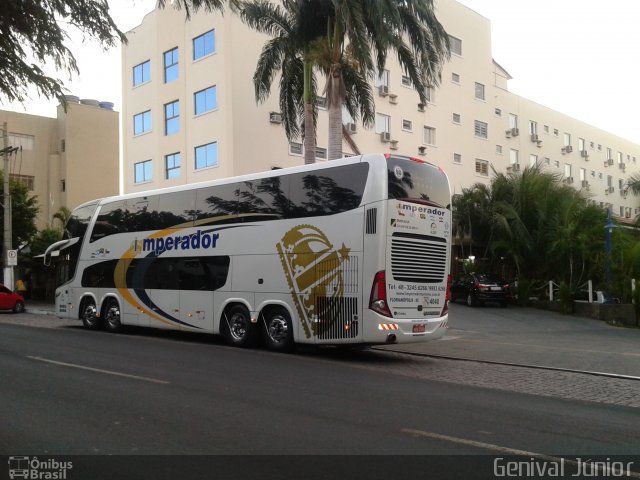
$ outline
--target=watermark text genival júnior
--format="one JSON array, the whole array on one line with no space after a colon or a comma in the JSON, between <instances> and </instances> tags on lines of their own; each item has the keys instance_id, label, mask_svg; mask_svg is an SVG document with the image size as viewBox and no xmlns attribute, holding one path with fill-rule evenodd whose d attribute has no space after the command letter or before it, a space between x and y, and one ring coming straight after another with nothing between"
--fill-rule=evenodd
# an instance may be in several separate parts
<instances>
[{"instance_id":1,"label":"watermark text genival j\u00fanior","mask_svg":"<svg viewBox=\"0 0 640 480\"><path fill-rule=\"evenodd\" d=\"M534 478L538 477L569 478L618 478L630 476L634 462L615 461L610 458L603 460L595 460L578 458L572 459L546 457L542 458L531 457L527 460L508 460L503 457L496 457L493 463L493 472L495 477L502 478Z\"/></svg>"}]
</instances>

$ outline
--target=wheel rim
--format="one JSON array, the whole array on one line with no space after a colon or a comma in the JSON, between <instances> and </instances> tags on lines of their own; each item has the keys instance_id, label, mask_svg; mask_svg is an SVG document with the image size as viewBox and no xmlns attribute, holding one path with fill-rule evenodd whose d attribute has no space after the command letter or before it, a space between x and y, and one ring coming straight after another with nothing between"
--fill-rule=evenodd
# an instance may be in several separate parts
<instances>
[{"instance_id":1,"label":"wheel rim","mask_svg":"<svg viewBox=\"0 0 640 480\"><path fill-rule=\"evenodd\" d=\"M471 294L469 294L467 298L467 304L470 306L474 305L473 304L473 299Z\"/></svg>"},{"instance_id":2,"label":"wheel rim","mask_svg":"<svg viewBox=\"0 0 640 480\"><path fill-rule=\"evenodd\" d=\"M17 302L14 308L17 314L18 313L22 313L24 309L24 304L21 302Z\"/></svg>"},{"instance_id":3,"label":"wheel rim","mask_svg":"<svg viewBox=\"0 0 640 480\"><path fill-rule=\"evenodd\" d=\"M247 332L247 327L248 320L244 314L240 313L236 313L231 316L229 323L229 329L232 336L234 340L242 340L246 336Z\"/></svg>"},{"instance_id":4,"label":"wheel rim","mask_svg":"<svg viewBox=\"0 0 640 480\"><path fill-rule=\"evenodd\" d=\"M118 306L112 303L107 309L105 314L105 318L107 322L110 327L116 328L120 326L120 314Z\"/></svg>"},{"instance_id":5,"label":"wheel rim","mask_svg":"<svg viewBox=\"0 0 640 480\"><path fill-rule=\"evenodd\" d=\"M279 344L285 342L287 338L288 334L288 323L286 318L282 315L279 314L272 317L271 318L268 324L267 333L270 340L275 343Z\"/></svg>"},{"instance_id":6,"label":"wheel rim","mask_svg":"<svg viewBox=\"0 0 640 480\"><path fill-rule=\"evenodd\" d=\"M97 312L95 304L91 303L87 304L83 312L83 319L89 324L93 324L96 322Z\"/></svg>"}]
</instances>

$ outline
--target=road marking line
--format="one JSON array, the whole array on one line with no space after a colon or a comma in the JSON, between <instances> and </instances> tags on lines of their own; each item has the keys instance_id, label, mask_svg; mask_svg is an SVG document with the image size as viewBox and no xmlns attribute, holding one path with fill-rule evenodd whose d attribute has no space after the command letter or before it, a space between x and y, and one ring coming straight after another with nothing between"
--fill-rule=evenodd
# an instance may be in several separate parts
<instances>
[{"instance_id":1,"label":"road marking line","mask_svg":"<svg viewBox=\"0 0 640 480\"><path fill-rule=\"evenodd\" d=\"M27 358L42 362L63 366L81 369L101 373L146 381L154 383L163 384L169 384L171 382L152 378L133 375L124 373L101 369L86 366L63 362L48 359L40 357L30 356L25 357Z\"/></svg>"},{"instance_id":2,"label":"road marking line","mask_svg":"<svg viewBox=\"0 0 640 480\"><path fill-rule=\"evenodd\" d=\"M560 346L551 346L534 344L510 342L502 342L490 340L472 339L464 337L460 337L464 341L474 343L481 343L522 347L534 347L543 349L563 351L572 351L586 353L598 353L614 355L629 356L635 357L640 356L640 353L628 352L619 352L583 349Z\"/></svg>"},{"instance_id":3,"label":"road marking line","mask_svg":"<svg viewBox=\"0 0 640 480\"><path fill-rule=\"evenodd\" d=\"M579 461L534 452L506 447L478 441L419 430L404 428L400 430L403 433L464 445L497 452L501 454L536 458L537 459L555 462L563 462L575 466L579 465ZM625 477L640 478L640 473L629 471ZM604 468L594 465L594 470L604 470ZM589 461L586 459L582 464Z\"/></svg>"}]
</instances>

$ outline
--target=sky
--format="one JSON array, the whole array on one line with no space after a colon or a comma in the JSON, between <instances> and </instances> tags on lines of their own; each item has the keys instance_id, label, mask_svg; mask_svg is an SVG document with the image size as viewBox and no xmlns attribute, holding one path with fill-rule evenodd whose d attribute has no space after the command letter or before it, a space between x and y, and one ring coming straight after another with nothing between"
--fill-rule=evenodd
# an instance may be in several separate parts
<instances>
[{"instance_id":1,"label":"sky","mask_svg":"<svg viewBox=\"0 0 640 480\"><path fill-rule=\"evenodd\" d=\"M637 0L610 0L606 2L590 0L458 0L491 21L493 57L513 78L509 83L509 91L640 145L640 89L638 85L640 70L640 4ZM104 52L94 43L76 38L72 48L80 69L80 75L65 83L70 93L79 97L114 102L116 111L121 111L121 56L119 47ZM145 14L153 9L156 0L109 0L112 16L122 31L127 31L140 24ZM25 104L0 105L0 108L54 117L56 113L56 102L35 98Z\"/></svg>"}]
</instances>

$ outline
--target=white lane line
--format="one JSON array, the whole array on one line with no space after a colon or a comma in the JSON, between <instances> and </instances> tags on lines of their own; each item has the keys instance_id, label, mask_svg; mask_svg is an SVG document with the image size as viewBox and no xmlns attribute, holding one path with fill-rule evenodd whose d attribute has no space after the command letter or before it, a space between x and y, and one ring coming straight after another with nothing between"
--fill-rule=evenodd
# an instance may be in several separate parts
<instances>
[{"instance_id":1,"label":"white lane line","mask_svg":"<svg viewBox=\"0 0 640 480\"><path fill-rule=\"evenodd\" d=\"M146 377L128 374L107 370L90 367L86 366L63 362L48 359L40 357L30 356L25 357L27 358L42 362L63 366L96 372L100 373L129 378L160 384L170 384L170 382L162 380Z\"/></svg>"},{"instance_id":2,"label":"white lane line","mask_svg":"<svg viewBox=\"0 0 640 480\"><path fill-rule=\"evenodd\" d=\"M473 447L492 451L501 454L528 457L543 460L560 464L564 463L576 466L580 466L584 467L585 462L590 462L586 459L581 462L574 460L528 451L506 447L478 441L419 430L404 428L400 432L416 436L429 438ZM640 478L640 473L631 471L619 472L614 470L612 471L604 467L597 464L593 464L593 471L601 471L609 475L621 476L620 473L625 473L624 477Z\"/></svg>"}]
</instances>

